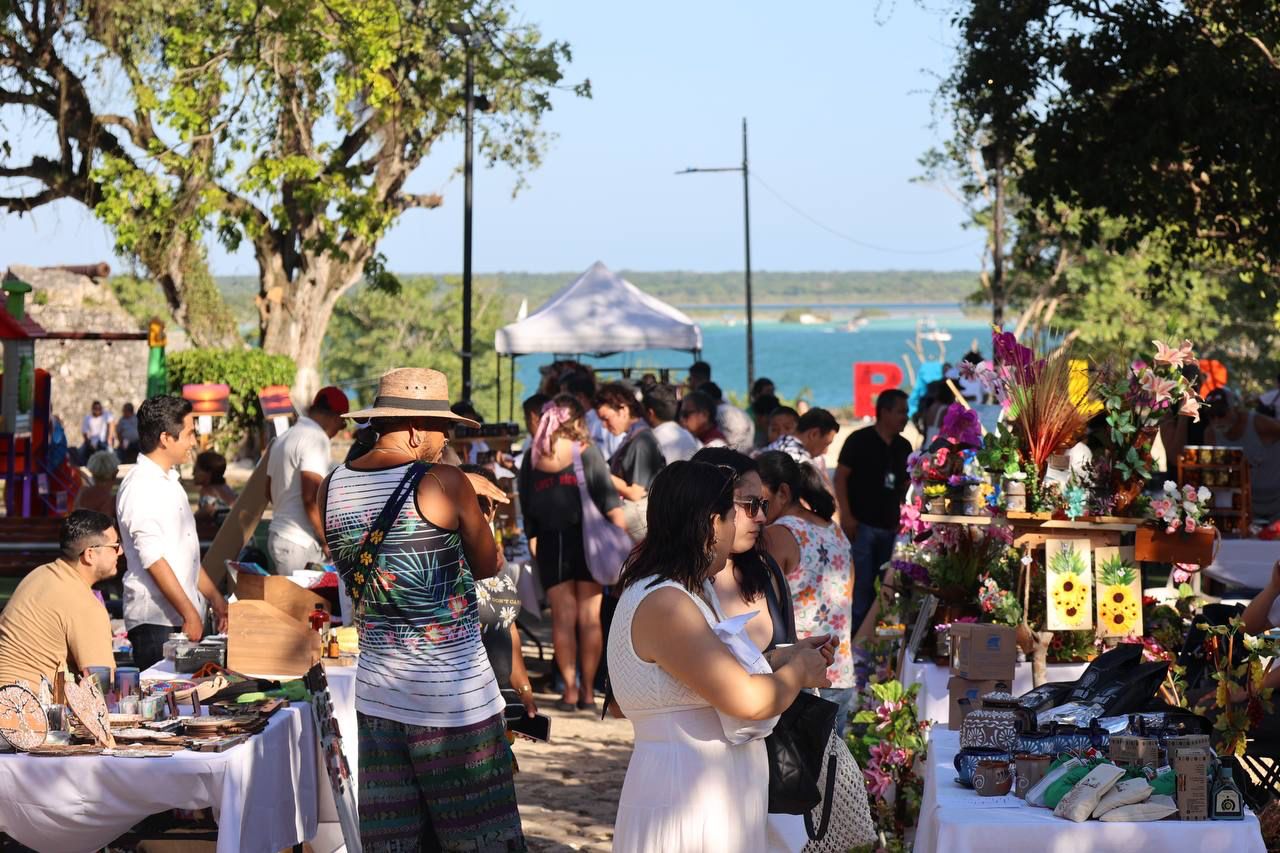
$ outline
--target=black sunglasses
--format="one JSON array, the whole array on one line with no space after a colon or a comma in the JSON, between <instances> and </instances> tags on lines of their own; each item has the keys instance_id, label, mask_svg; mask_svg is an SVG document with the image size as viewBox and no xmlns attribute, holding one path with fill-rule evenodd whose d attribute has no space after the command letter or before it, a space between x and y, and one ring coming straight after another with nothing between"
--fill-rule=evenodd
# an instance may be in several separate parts
<instances>
[{"instance_id":1,"label":"black sunglasses","mask_svg":"<svg viewBox=\"0 0 1280 853\"><path fill-rule=\"evenodd\" d=\"M753 518L758 514L762 513L767 516L768 509L770 504L770 500L757 496L753 496L748 498L735 498L733 503L745 509L749 517Z\"/></svg>"}]
</instances>

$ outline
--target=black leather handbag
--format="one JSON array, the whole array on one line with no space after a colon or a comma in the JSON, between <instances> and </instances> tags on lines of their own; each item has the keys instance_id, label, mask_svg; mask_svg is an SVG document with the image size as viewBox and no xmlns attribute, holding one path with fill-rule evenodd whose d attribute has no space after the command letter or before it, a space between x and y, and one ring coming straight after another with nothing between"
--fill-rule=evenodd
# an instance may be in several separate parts
<instances>
[{"instance_id":1,"label":"black leather handbag","mask_svg":"<svg viewBox=\"0 0 1280 853\"><path fill-rule=\"evenodd\" d=\"M817 784L828 756L828 743L834 727L838 705L806 692L801 692L783 714L765 742L769 764L769 812L783 814L807 814L824 801L830 802L830 794L824 797ZM831 773L827 778L832 782L835 774Z\"/></svg>"}]
</instances>

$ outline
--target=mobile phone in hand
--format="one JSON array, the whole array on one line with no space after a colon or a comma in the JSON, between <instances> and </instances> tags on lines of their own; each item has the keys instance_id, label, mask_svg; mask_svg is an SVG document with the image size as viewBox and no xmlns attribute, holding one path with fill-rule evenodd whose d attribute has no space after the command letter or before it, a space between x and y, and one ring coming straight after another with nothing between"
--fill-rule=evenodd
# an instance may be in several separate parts
<instances>
[{"instance_id":1,"label":"mobile phone in hand","mask_svg":"<svg viewBox=\"0 0 1280 853\"><path fill-rule=\"evenodd\" d=\"M514 718L510 716L506 717L506 724L508 729L516 734L538 742L550 742L550 725L551 721L549 717L540 713L530 716L526 715L521 705L519 716Z\"/></svg>"}]
</instances>

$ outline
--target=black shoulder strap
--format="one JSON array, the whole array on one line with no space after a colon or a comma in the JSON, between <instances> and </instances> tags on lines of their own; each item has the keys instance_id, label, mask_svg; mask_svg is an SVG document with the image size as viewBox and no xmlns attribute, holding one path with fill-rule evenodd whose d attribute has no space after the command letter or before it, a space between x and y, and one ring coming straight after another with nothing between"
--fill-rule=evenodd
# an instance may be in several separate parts
<instances>
[{"instance_id":1,"label":"black shoulder strap","mask_svg":"<svg viewBox=\"0 0 1280 853\"><path fill-rule=\"evenodd\" d=\"M412 495L430 466L420 462L415 462L410 465L403 478L392 492L384 506L362 540L358 554L349 572L344 577L354 598L360 597L355 593L363 584L354 584L349 576L363 568L369 568L373 566L390 530L405 504ZM369 577L366 573L365 578L367 584Z\"/></svg>"},{"instance_id":2,"label":"black shoulder strap","mask_svg":"<svg viewBox=\"0 0 1280 853\"><path fill-rule=\"evenodd\" d=\"M821 841L826 835L833 805L838 758L834 753L828 753L827 772L822 801L822 811L818 828L814 828L811 811L805 812L804 819L807 835L811 841Z\"/></svg>"},{"instance_id":3,"label":"black shoulder strap","mask_svg":"<svg viewBox=\"0 0 1280 853\"><path fill-rule=\"evenodd\" d=\"M794 618L794 605L789 585L786 578L777 562L771 556L766 553L763 558L770 574L770 587L774 593L782 620L783 631L786 638L785 642L795 643L797 639Z\"/></svg>"}]
</instances>

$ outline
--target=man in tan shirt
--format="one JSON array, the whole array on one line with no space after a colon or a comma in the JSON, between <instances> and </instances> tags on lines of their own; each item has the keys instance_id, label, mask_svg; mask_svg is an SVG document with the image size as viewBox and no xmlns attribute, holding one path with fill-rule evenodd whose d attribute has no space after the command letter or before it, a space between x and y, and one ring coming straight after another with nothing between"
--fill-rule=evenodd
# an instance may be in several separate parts
<instances>
[{"instance_id":1,"label":"man in tan shirt","mask_svg":"<svg viewBox=\"0 0 1280 853\"><path fill-rule=\"evenodd\" d=\"M0 614L0 686L24 679L33 689L38 689L42 675L51 681L65 664L70 671L81 676L89 666L114 666L110 621L107 611L91 590L94 583L114 576L121 547L113 521L108 516L89 510L75 510L64 520L60 534L61 559L36 568L21 581L11 599Z\"/></svg>"}]
</instances>

